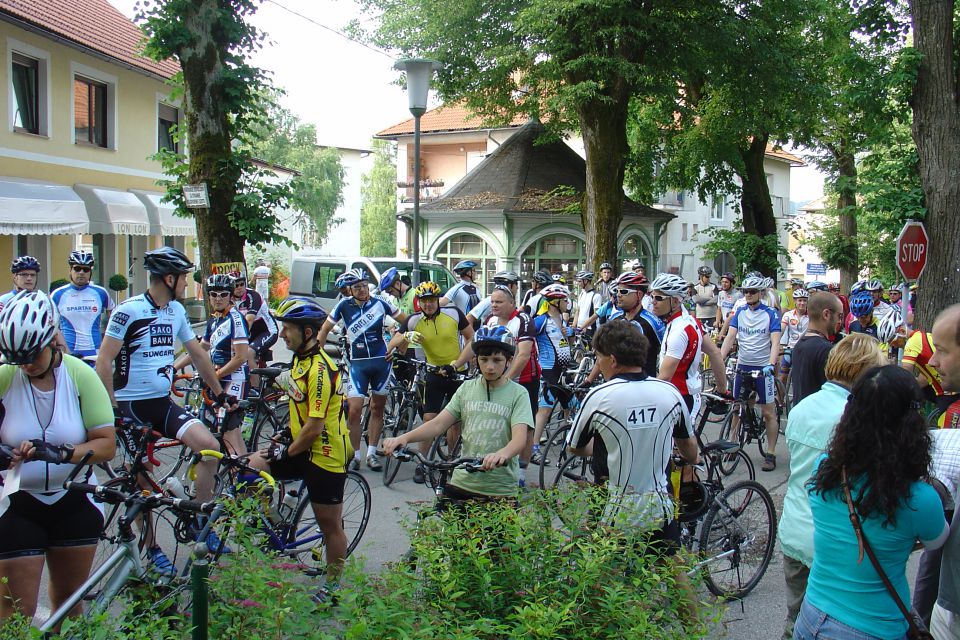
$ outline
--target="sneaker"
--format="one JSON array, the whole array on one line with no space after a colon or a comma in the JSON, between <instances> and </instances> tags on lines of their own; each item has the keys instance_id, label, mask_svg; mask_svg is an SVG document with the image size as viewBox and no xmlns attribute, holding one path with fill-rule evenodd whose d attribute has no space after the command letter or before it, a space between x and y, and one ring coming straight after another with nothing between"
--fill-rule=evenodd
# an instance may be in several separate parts
<instances>
[{"instance_id":1,"label":"sneaker","mask_svg":"<svg viewBox=\"0 0 960 640\"><path fill-rule=\"evenodd\" d=\"M422 466L418 465L415 469L413 479L414 483L419 484L425 484L426 480L425 472Z\"/></svg>"},{"instance_id":2,"label":"sneaker","mask_svg":"<svg viewBox=\"0 0 960 640\"><path fill-rule=\"evenodd\" d=\"M315 604L333 607L338 605L339 599L337 592L339 589L339 585L333 584L328 584L318 589L318 590L311 598Z\"/></svg>"},{"instance_id":3,"label":"sneaker","mask_svg":"<svg viewBox=\"0 0 960 640\"><path fill-rule=\"evenodd\" d=\"M776 469L776 455L771 454L767 454L761 467L762 471L768 472L772 471Z\"/></svg>"},{"instance_id":4,"label":"sneaker","mask_svg":"<svg viewBox=\"0 0 960 640\"><path fill-rule=\"evenodd\" d=\"M212 553L216 553L219 551L224 554L232 553L232 549L225 544L219 537L216 532L211 529L206 536L205 543L209 552Z\"/></svg>"},{"instance_id":5,"label":"sneaker","mask_svg":"<svg viewBox=\"0 0 960 640\"><path fill-rule=\"evenodd\" d=\"M172 562L165 554L159 546L147 549L146 556L154 571L162 576L169 577L176 577L176 568Z\"/></svg>"},{"instance_id":6,"label":"sneaker","mask_svg":"<svg viewBox=\"0 0 960 640\"><path fill-rule=\"evenodd\" d=\"M379 458L376 454L369 454L366 459L366 464L368 468L374 471L382 471L382 464Z\"/></svg>"},{"instance_id":7,"label":"sneaker","mask_svg":"<svg viewBox=\"0 0 960 640\"><path fill-rule=\"evenodd\" d=\"M348 464L348 470L355 471L359 471L360 467L360 461L357 457L353 457Z\"/></svg>"}]
</instances>

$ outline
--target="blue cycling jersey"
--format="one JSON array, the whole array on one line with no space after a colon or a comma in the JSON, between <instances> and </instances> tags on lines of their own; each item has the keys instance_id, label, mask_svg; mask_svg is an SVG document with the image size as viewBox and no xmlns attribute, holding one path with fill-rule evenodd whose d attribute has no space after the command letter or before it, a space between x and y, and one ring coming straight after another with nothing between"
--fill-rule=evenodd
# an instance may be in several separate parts
<instances>
[{"instance_id":1,"label":"blue cycling jersey","mask_svg":"<svg viewBox=\"0 0 960 640\"><path fill-rule=\"evenodd\" d=\"M114 309L106 330L106 335L123 342L115 361L113 382L116 400L136 400L167 397L170 393L173 371L175 338L185 343L196 337L187 319L184 308L178 301L172 301L164 307L157 307L146 293L125 300Z\"/></svg>"},{"instance_id":2,"label":"blue cycling jersey","mask_svg":"<svg viewBox=\"0 0 960 640\"><path fill-rule=\"evenodd\" d=\"M536 334L537 352L540 366L544 369L566 368L570 361L570 352L569 343L570 329L564 325L560 326L550 318L549 314L545 313L533 318L534 330Z\"/></svg>"},{"instance_id":3,"label":"blue cycling jersey","mask_svg":"<svg viewBox=\"0 0 960 640\"><path fill-rule=\"evenodd\" d=\"M89 284L81 288L70 283L55 290L51 295L51 300L58 308L60 316L60 328L70 353L79 357L96 355L102 340L100 325L101 318L116 306L105 289L97 285Z\"/></svg>"},{"instance_id":4,"label":"blue cycling jersey","mask_svg":"<svg viewBox=\"0 0 960 640\"><path fill-rule=\"evenodd\" d=\"M350 359L381 358L386 356L386 343L383 336L385 316L394 316L399 313L399 308L381 297L372 296L362 306L353 298L344 298L335 306L329 317L333 323L343 321L350 348Z\"/></svg>"},{"instance_id":5,"label":"blue cycling jersey","mask_svg":"<svg viewBox=\"0 0 960 640\"><path fill-rule=\"evenodd\" d=\"M607 300L596 310L597 320L597 326L601 326L610 320L611 316L616 310L615 304L611 301Z\"/></svg>"},{"instance_id":6,"label":"blue cycling jersey","mask_svg":"<svg viewBox=\"0 0 960 640\"><path fill-rule=\"evenodd\" d=\"M641 309L640 311L631 321L643 330L644 328L637 318L642 318L648 323L655 333L658 339L658 343L662 343L666 328L666 326L661 319L651 312L645 309ZM610 313L609 319L612 320L620 318L626 315L623 310L618 308Z\"/></svg>"},{"instance_id":7,"label":"blue cycling jersey","mask_svg":"<svg viewBox=\"0 0 960 640\"><path fill-rule=\"evenodd\" d=\"M219 368L228 363L233 357L233 348L235 343L248 344L248 333L246 324L240 312L235 308L231 308L226 314L215 316L208 319L203 340L210 345L210 356L213 364ZM246 381L249 366L244 362L242 366L222 379L229 380Z\"/></svg>"}]
</instances>

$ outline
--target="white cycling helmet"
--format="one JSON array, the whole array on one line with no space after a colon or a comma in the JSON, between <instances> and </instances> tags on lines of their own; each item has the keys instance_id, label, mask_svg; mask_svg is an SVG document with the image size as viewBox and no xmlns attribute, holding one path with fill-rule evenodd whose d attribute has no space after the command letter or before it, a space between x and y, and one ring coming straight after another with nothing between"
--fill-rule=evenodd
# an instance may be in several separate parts
<instances>
[{"instance_id":1,"label":"white cycling helmet","mask_svg":"<svg viewBox=\"0 0 960 640\"><path fill-rule=\"evenodd\" d=\"M877 336L879 341L883 343L889 343L897 337L899 328L902 324L902 316L897 309L886 314L877 327Z\"/></svg>"},{"instance_id":2,"label":"white cycling helmet","mask_svg":"<svg viewBox=\"0 0 960 640\"><path fill-rule=\"evenodd\" d=\"M668 296L683 299L688 295L688 283L681 277L674 274L662 273L657 275L653 281L649 286L648 290L653 291L660 291Z\"/></svg>"},{"instance_id":3,"label":"white cycling helmet","mask_svg":"<svg viewBox=\"0 0 960 640\"><path fill-rule=\"evenodd\" d=\"M7 364L30 364L37 356L53 339L59 324L59 314L57 308L43 291L21 291L9 301L0 313L0 353Z\"/></svg>"},{"instance_id":4,"label":"white cycling helmet","mask_svg":"<svg viewBox=\"0 0 960 640\"><path fill-rule=\"evenodd\" d=\"M877 279L873 279L865 284L865 289L872 292L875 291L883 291L884 289L883 283Z\"/></svg>"},{"instance_id":5,"label":"white cycling helmet","mask_svg":"<svg viewBox=\"0 0 960 640\"><path fill-rule=\"evenodd\" d=\"M769 277L765 277L764 280L764 288L769 289L769 288L773 288L775 286L775 282L773 278Z\"/></svg>"},{"instance_id":6,"label":"white cycling helmet","mask_svg":"<svg viewBox=\"0 0 960 640\"><path fill-rule=\"evenodd\" d=\"M557 283L543 288L540 292L540 295L549 300L565 298L570 298L570 290L564 285Z\"/></svg>"},{"instance_id":7,"label":"white cycling helmet","mask_svg":"<svg viewBox=\"0 0 960 640\"><path fill-rule=\"evenodd\" d=\"M755 276L752 276L745 278L737 288L742 290L747 289L753 289L762 290L766 288L766 278Z\"/></svg>"},{"instance_id":8,"label":"white cycling helmet","mask_svg":"<svg viewBox=\"0 0 960 640\"><path fill-rule=\"evenodd\" d=\"M809 293L806 289L800 288L793 291L792 295L793 299L809 299Z\"/></svg>"}]
</instances>

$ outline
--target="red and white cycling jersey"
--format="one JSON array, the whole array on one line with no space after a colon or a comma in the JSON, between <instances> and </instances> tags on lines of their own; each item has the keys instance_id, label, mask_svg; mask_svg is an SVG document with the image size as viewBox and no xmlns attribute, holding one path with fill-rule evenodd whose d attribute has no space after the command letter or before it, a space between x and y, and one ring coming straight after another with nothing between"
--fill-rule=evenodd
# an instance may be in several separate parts
<instances>
[{"instance_id":1,"label":"red and white cycling jersey","mask_svg":"<svg viewBox=\"0 0 960 640\"><path fill-rule=\"evenodd\" d=\"M679 360L676 370L669 380L683 396L692 396L700 393L702 389L700 366L702 359L702 329L695 318L688 313L678 311L667 319L665 332L658 360L658 370L665 356Z\"/></svg>"}]
</instances>

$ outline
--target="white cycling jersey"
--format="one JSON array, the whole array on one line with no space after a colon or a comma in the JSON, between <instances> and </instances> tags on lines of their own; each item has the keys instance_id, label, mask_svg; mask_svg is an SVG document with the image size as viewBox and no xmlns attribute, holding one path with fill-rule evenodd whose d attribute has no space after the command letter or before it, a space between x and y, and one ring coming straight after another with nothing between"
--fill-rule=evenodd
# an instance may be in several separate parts
<instances>
[{"instance_id":1,"label":"white cycling jersey","mask_svg":"<svg viewBox=\"0 0 960 640\"><path fill-rule=\"evenodd\" d=\"M790 349L794 347L807 328L809 320L809 316L805 314L799 315L796 309L785 312L781 319L781 337L780 344Z\"/></svg>"},{"instance_id":2,"label":"white cycling jersey","mask_svg":"<svg viewBox=\"0 0 960 640\"><path fill-rule=\"evenodd\" d=\"M730 321L731 328L737 329L738 359L738 366L756 366L761 367L770 364L771 346L771 334L780 332L780 325L777 311L761 303L752 309L747 304L737 307Z\"/></svg>"},{"instance_id":3,"label":"white cycling jersey","mask_svg":"<svg viewBox=\"0 0 960 640\"><path fill-rule=\"evenodd\" d=\"M100 323L103 316L113 310L115 304L106 289L97 285L89 284L81 288L70 283L53 291L50 297L59 310L60 318L60 329L70 353L80 357L96 355L102 341Z\"/></svg>"}]
</instances>

